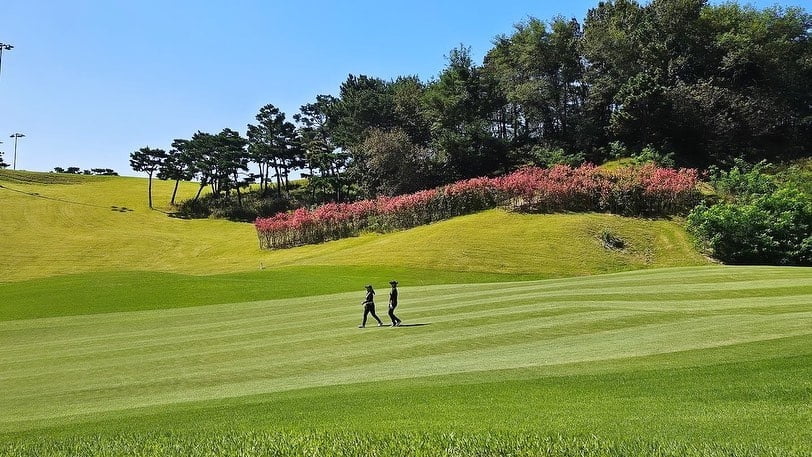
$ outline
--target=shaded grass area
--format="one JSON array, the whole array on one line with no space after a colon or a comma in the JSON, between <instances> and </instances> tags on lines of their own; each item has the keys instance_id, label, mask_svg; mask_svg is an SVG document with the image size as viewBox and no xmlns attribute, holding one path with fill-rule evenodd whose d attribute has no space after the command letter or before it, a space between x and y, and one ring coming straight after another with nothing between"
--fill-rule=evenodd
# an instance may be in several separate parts
<instances>
[{"instance_id":1,"label":"shaded grass area","mask_svg":"<svg viewBox=\"0 0 812 457\"><path fill-rule=\"evenodd\" d=\"M20 184L77 184L102 181L110 178L105 176L92 176L75 174L59 173L47 173L0 169L0 185L13 183Z\"/></svg>"}]
</instances>

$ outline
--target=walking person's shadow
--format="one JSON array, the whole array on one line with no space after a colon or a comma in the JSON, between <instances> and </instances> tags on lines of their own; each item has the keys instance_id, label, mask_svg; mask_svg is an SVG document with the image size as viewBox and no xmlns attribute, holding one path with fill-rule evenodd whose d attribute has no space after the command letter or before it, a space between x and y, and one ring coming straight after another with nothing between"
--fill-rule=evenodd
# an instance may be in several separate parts
<instances>
[{"instance_id":1,"label":"walking person's shadow","mask_svg":"<svg viewBox=\"0 0 812 457\"><path fill-rule=\"evenodd\" d=\"M414 324L401 324L396 327L417 327L430 325L430 323L416 323Z\"/></svg>"}]
</instances>

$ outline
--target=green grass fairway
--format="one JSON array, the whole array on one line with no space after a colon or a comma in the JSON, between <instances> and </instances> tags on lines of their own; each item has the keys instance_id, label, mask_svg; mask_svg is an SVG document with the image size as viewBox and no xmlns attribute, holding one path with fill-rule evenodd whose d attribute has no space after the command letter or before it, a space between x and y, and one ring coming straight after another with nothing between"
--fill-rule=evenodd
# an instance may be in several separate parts
<instances>
[{"instance_id":1,"label":"green grass fairway","mask_svg":"<svg viewBox=\"0 0 812 457\"><path fill-rule=\"evenodd\" d=\"M538 278L564 277L658 267L702 265L709 262L697 254L680 224L666 220L644 220L601 214L524 215L490 211L401 232L383 235L373 234L316 245L271 252L260 252L253 225L219 220L179 220L166 216L173 182L154 181L154 199L160 211L147 209L146 178L80 176L0 171L0 251L4 253L0 269L0 282L11 282L71 274L101 272L159 272L199 275L221 274L308 265L348 266L532 275ZM604 249L597 238L606 229L627 241L627 250L615 251ZM193 197L197 187L194 183L183 183L178 199Z\"/></svg>"},{"instance_id":2,"label":"green grass fairway","mask_svg":"<svg viewBox=\"0 0 812 457\"><path fill-rule=\"evenodd\" d=\"M141 455L218 455L217 451L258 455L294 455L319 442L339 444L374 455L439 455L455 442L463 456L478 449L516 449L513 455L538 455L546 447L568 455L638 455L808 455L812 450L812 269L755 267L697 267L639 271L580 278L478 284L402 286L400 317L414 327L357 329L362 291L297 298L139 311L0 321L0 431L0 454L107 455L145 449ZM385 317L385 288L379 291L379 316ZM273 454L273 446L289 446L289 453ZM196 449L194 443L208 443L210 454ZM262 452L245 451L245 443L255 443ZM386 436L406 444L386 444ZM407 446L428 446L421 452Z\"/></svg>"}]
</instances>

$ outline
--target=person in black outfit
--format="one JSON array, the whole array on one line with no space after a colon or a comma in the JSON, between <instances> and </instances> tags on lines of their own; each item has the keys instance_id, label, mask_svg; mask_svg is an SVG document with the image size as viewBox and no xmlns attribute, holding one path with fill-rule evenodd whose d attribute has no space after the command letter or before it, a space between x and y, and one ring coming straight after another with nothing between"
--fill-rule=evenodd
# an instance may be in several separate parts
<instances>
[{"instance_id":1,"label":"person in black outfit","mask_svg":"<svg viewBox=\"0 0 812 457\"><path fill-rule=\"evenodd\" d=\"M364 328L366 324L368 314L371 314L377 321L379 327L383 325L382 321L378 317L375 312L375 308L374 299L375 292L372 285L366 285L366 297L362 304L364 307L363 319L362 323L358 328Z\"/></svg>"},{"instance_id":2,"label":"person in black outfit","mask_svg":"<svg viewBox=\"0 0 812 457\"><path fill-rule=\"evenodd\" d=\"M402 321L394 314L394 311L397 306L398 302L398 292L397 288L398 282L393 280L388 283L391 285L391 289L389 299L389 303L388 314L392 321L392 327L400 326Z\"/></svg>"}]
</instances>

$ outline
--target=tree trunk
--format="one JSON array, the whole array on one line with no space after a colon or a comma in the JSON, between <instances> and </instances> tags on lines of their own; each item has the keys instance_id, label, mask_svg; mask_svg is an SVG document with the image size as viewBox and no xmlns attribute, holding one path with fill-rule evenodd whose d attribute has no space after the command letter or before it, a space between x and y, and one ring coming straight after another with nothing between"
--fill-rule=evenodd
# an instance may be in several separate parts
<instances>
[{"instance_id":1,"label":"tree trunk","mask_svg":"<svg viewBox=\"0 0 812 457\"><path fill-rule=\"evenodd\" d=\"M148 194L149 208L151 209L153 208L152 195L152 173L149 173L148 186Z\"/></svg>"},{"instance_id":2,"label":"tree trunk","mask_svg":"<svg viewBox=\"0 0 812 457\"><path fill-rule=\"evenodd\" d=\"M267 196L269 192L270 184L270 164L266 162L265 171L265 178L264 176L265 184L265 188L263 192L263 196Z\"/></svg>"},{"instance_id":3,"label":"tree trunk","mask_svg":"<svg viewBox=\"0 0 812 457\"><path fill-rule=\"evenodd\" d=\"M238 179L238 175L235 171L234 175L234 179L236 191L238 199L238 206L242 208L242 198L239 184Z\"/></svg>"},{"instance_id":4,"label":"tree trunk","mask_svg":"<svg viewBox=\"0 0 812 457\"><path fill-rule=\"evenodd\" d=\"M274 166L276 176L277 188L277 197L281 199L282 179L281 174L279 166L275 163Z\"/></svg>"},{"instance_id":5,"label":"tree trunk","mask_svg":"<svg viewBox=\"0 0 812 457\"><path fill-rule=\"evenodd\" d=\"M339 204L342 200L341 187L341 177L337 165L334 169L335 182L336 200Z\"/></svg>"},{"instance_id":6,"label":"tree trunk","mask_svg":"<svg viewBox=\"0 0 812 457\"><path fill-rule=\"evenodd\" d=\"M198 200L201 193L207 184L205 179L201 179L201 182L198 190L196 195L194 199L196 201Z\"/></svg>"},{"instance_id":7,"label":"tree trunk","mask_svg":"<svg viewBox=\"0 0 812 457\"><path fill-rule=\"evenodd\" d=\"M179 183L180 179L177 179L174 187L171 199L171 205L173 206L175 205L175 201L176 195L179 185Z\"/></svg>"}]
</instances>

